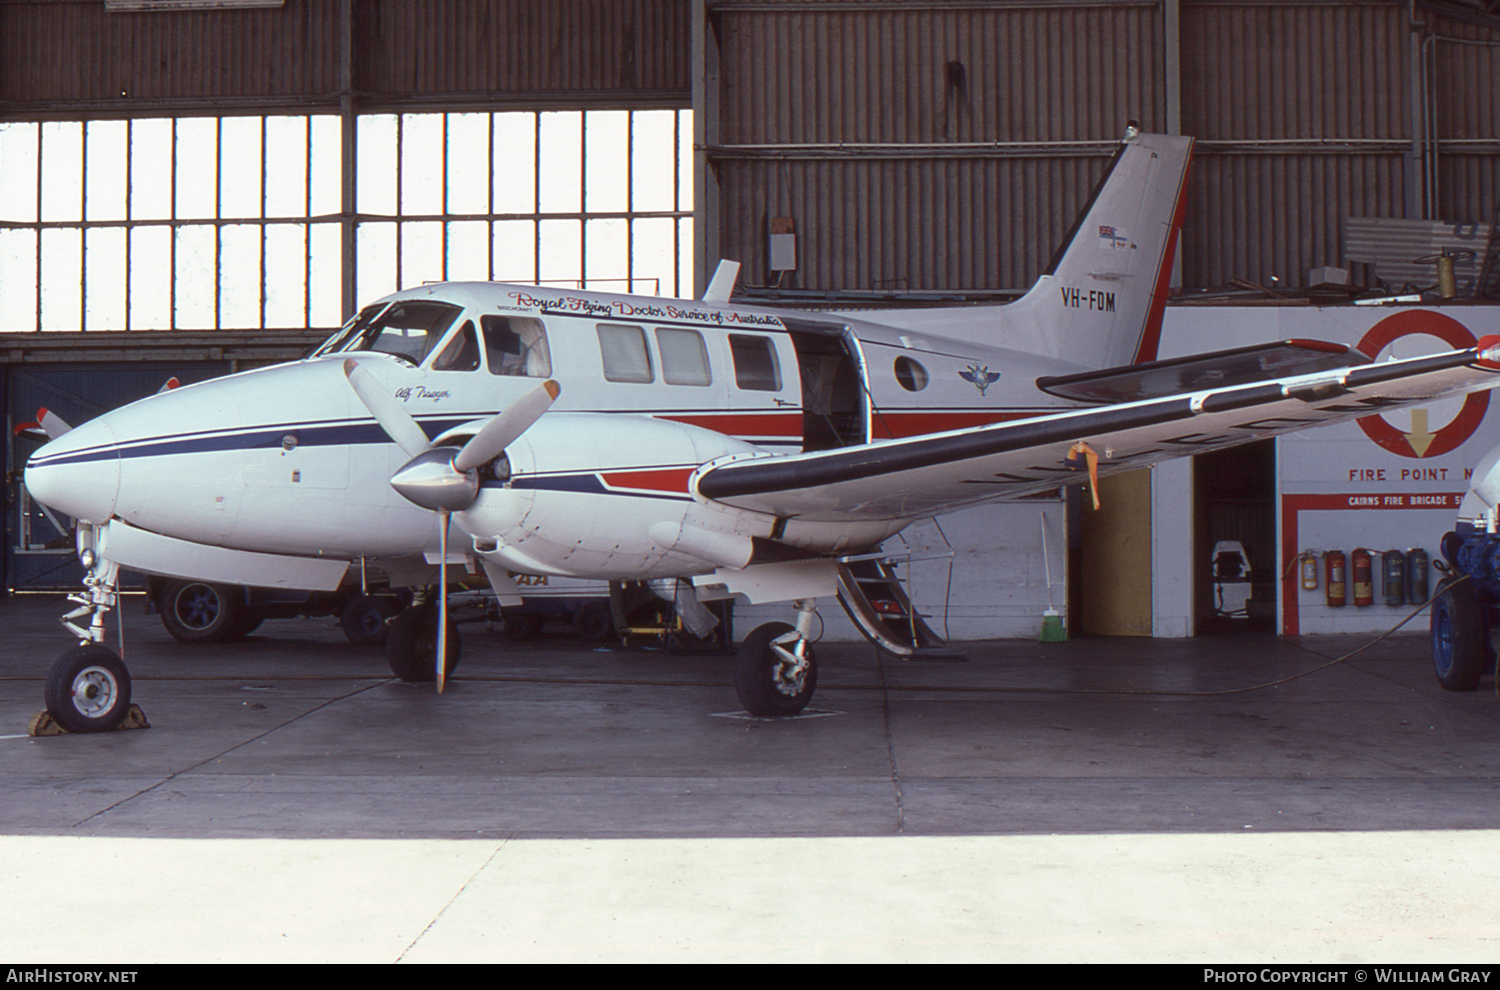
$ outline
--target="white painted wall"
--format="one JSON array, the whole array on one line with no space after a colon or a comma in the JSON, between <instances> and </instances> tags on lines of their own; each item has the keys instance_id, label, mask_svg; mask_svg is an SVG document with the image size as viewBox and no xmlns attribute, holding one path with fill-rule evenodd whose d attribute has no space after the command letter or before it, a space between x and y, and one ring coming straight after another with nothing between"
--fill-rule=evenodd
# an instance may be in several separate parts
<instances>
[{"instance_id":1,"label":"white painted wall","mask_svg":"<svg viewBox=\"0 0 1500 990\"><path fill-rule=\"evenodd\" d=\"M890 553L910 552L910 563L901 567L909 595L934 631L953 640L1036 638L1040 633L1043 613L1050 601L1066 617L1066 562L1064 505L1061 500L983 506L915 524L884 546ZM863 639L833 597L818 602L825 625L824 640L853 641ZM739 639L763 621L791 621L789 606L735 606L735 631ZM1047 550L1044 565L1042 529L1045 519ZM1048 567L1052 582L1050 596L1047 581Z\"/></svg>"}]
</instances>

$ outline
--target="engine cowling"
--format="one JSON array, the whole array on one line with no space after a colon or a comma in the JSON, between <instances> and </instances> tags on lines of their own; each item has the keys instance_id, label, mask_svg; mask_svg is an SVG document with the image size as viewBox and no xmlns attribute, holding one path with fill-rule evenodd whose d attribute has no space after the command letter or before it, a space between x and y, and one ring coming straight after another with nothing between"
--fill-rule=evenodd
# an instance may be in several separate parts
<instances>
[{"instance_id":1,"label":"engine cowling","mask_svg":"<svg viewBox=\"0 0 1500 990\"><path fill-rule=\"evenodd\" d=\"M712 505L695 497L690 489L691 474L702 463L727 454L756 452L754 445L698 427L643 416L554 412L542 418L509 447L499 462L481 468L480 491L473 505L453 518L473 538L476 551L514 570L602 578L624 575L643 577L707 573L734 561L701 556L705 547L748 545L752 537L768 537L776 520L770 516Z\"/></svg>"}]
</instances>

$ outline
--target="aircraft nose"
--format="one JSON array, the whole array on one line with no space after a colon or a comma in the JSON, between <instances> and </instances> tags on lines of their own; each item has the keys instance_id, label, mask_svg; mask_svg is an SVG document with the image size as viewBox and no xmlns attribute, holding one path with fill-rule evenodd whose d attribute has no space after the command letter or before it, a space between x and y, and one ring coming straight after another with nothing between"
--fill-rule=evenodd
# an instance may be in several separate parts
<instances>
[{"instance_id":1,"label":"aircraft nose","mask_svg":"<svg viewBox=\"0 0 1500 990\"><path fill-rule=\"evenodd\" d=\"M93 523L103 523L113 514L119 490L120 474L118 446L111 430L101 417L73 429L42 447L29 460L24 471L24 481L32 497L53 510Z\"/></svg>"}]
</instances>

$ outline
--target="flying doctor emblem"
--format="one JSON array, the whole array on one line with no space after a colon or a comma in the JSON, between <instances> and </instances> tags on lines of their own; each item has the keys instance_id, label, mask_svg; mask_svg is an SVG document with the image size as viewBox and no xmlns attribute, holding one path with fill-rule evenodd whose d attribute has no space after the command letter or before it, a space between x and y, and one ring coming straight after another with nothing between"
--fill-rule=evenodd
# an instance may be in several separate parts
<instances>
[{"instance_id":1,"label":"flying doctor emblem","mask_svg":"<svg viewBox=\"0 0 1500 990\"><path fill-rule=\"evenodd\" d=\"M957 372L961 378L975 385L983 397L988 387L1001 377L1001 373L989 371L987 365L979 365L970 365L963 371Z\"/></svg>"}]
</instances>

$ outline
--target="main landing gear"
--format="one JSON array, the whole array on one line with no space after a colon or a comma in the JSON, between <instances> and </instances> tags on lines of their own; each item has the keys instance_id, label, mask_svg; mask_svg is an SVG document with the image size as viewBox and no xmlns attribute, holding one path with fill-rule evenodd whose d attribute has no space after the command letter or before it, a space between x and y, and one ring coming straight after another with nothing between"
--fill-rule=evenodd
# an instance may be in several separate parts
<instances>
[{"instance_id":1,"label":"main landing gear","mask_svg":"<svg viewBox=\"0 0 1500 990\"><path fill-rule=\"evenodd\" d=\"M795 626L780 622L767 623L755 628L743 641L735 663L734 683L741 705L752 715L763 717L785 717L799 714L812 698L817 682L817 667L811 640L815 615L813 600L796 601L797 614Z\"/></svg>"},{"instance_id":2,"label":"main landing gear","mask_svg":"<svg viewBox=\"0 0 1500 990\"><path fill-rule=\"evenodd\" d=\"M814 602L807 600L797 602L796 626L772 622L754 629L744 641L735 664L734 682L740 701L750 714L763 717L784 717L799 714L810 701L817 683L817 666L812 646ZM908 596L893 566L885 559L862 557L838 565L838 599L855 626L882 654L909 659L941 661L962 661L964 656L929 627Z\"/></svg>"},{"instance_id":3,"label":"main landing gear","mask_svg":"<svg viewBox=\"0 0 1500 990\"><path fill-rule=\"evenodd\" d=\"M117 603L116 583L119 565L99 558L95 552L93 527L79 524L79 559L85 565L84 592L68 596L78 607L64 616L61 623L78 637L81 644L65 652L52 666L44 685L46 712L55 724L70 733L88 733L110 731L120 727L131 711L131 679L119 655L104 645L104 617ZM78 624L86 618L87 626Z\"/></svg>"},{"instance_id":4,"label":"main landing gear","mask_svg":"<svg viewBox=\"0 0 1500 990\"><path fill-rule=\"evenodd\" d=\"M436 666L439 614L438 603L426 592L420 592L413 604L400 612L390 621L386 637L386 657L392 673L402 681L410 683L432 683L436 678ZM456 668L461 652L461 641L457 625L450 616L447 623L444 672L447 677Z\"/></svg>"}]
</instances>

